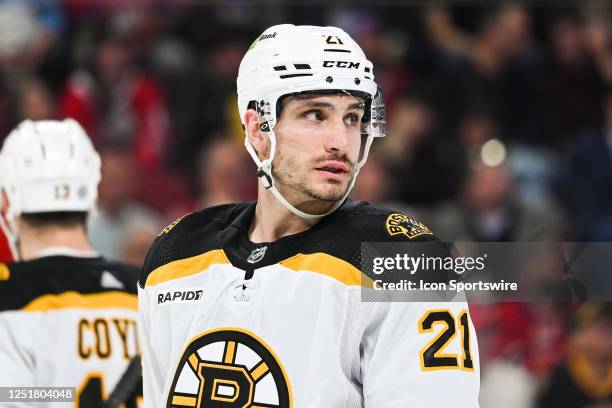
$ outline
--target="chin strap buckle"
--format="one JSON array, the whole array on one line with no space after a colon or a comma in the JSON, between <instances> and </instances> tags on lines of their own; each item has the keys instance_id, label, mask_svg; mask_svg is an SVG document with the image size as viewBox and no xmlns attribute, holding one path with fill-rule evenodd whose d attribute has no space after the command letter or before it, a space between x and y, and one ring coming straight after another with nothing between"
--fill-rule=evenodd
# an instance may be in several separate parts
<instances>
[{"instance_id":1,"label":"chin strap buckle","mask_svg":"<svg viewBox=\"0 0 612 408\"><path fill-rule=\"evenodd\" d=\"M270 189L272 186L272 180L271 176L260 167L257 172L257 176L260 178L264 177L263 178L263 182L264 186L266 189Z\"/></svg>"}]
</instances>

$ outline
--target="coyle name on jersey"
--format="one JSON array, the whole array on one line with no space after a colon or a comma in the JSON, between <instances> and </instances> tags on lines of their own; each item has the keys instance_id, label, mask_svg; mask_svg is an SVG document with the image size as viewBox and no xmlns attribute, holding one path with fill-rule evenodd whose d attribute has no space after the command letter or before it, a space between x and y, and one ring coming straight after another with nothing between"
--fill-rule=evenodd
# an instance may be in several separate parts
<instances>
[{"instance_id":1,"label":"coyle name on jersey","mask_svg":"<svg viewBox=\"0 0 612 408\"><path fill-rule=\"evenodd\" d=\"M107 260L98 256L74 256L71 252L63 253L55 254L17 263L0 264L0 387L76 387L74 402L60 402L46 403L22 401L0 402L2 408L17 408L50 406L60 408L99 407L115 387L132 358L140 354L139 336L136 328L137 312L136 283L139 271L137 267ZM125 402L125 408L136 408L143 398L139 388Z\"/></svg>"}]
</instances>

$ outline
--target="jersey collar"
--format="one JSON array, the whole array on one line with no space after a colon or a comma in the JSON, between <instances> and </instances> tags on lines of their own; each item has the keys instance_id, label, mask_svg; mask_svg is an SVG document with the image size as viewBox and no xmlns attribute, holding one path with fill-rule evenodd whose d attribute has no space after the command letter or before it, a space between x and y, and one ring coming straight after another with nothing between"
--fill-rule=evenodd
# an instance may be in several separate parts
<instances>
[{"instance_id":1,"label":"jersey collar","mask_svg":"<svg viewBox=\"0 0 612 408\"><path fill-rule=\"evenodd\" d=\"M340 208L333 213L324 217L312 227L304 231L294 234L285 236L273 242L252 243L249 239L249 229L255 212L256 202L248 202L239 207L233 215L233 219L221 233L221 245L231 264L247 272L245 279L250 279L256 269L277 263L300 253L308 253L312 243L313 236L317 236L317 231L329 224L337 216L345 211L367 204L366 202L347 199ZM257 250L263 251L264 255L255 263L249 263L247 259Z\"/></svg>"},{"instance_id":2,"label":"jersey collar","mask_svg":"<svg viewBox=\"0 0 612 408\"><path fill-rule=\"evenodd\" d=\"M47 247L39 252L32 258L35 259L52 256L67 256L77 258L96 258L100 256L96 251L92 250L79 250L72 248L63 246Z\"/></svg>"}]
</instances>

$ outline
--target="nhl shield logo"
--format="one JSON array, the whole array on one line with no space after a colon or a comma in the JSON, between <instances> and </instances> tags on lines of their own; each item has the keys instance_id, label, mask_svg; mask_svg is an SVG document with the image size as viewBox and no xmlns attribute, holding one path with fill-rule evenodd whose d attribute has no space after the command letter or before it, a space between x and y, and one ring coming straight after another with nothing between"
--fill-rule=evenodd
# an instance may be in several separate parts
<instances>
[{"instance_id":1,"label":"nhl shield logo","mask_svg":"<svg viewBox=\"0 0 612 408\"><path fill-rule=\"evenodd\" d=\"M257 263L258 262L262 260L265 255L266 250L268 246L262 246L264 247L259 247L253 250L247 259L247 261L251 264Z\"/></svg>"}]
</instances>

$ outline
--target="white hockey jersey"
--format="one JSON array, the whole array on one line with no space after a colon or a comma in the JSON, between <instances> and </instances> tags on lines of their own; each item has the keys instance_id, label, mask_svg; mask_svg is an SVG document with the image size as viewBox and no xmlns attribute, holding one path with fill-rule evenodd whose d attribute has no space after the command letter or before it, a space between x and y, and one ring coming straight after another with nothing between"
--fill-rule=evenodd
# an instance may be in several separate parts
<instances>
[{"instance_id":1,"label":"white hockey jersey","mask_svg":"<svg viewBox=\"0 0 612 408\"><path fill-rule=\"evenodd\" d=\"M398 214L350 201L306 231L282 238L272 243L256 244L249 241L247 234L256 203L219 206L190 214L164 230L150 251L139 282L140 331L142 336L144 397L146 407L289 407L304 408L369 407L373 408L442 407L472 408L478 406L479 366L476 338L465 303L361 302L360 243L434 239L427 227L417 223L402 225L402 234L391 234L386 226L389 218L398 219Z\"/></svg>"},{"instance_id":2,"label":"white hockey jersey","mask_svg":"<svg viewBox=\"0 0 612 408\"><path fill-rule=\"evenodd\" d=\"M25 402L16 397L13 401L1 401L0 407L14 408L23 407L100 407L120 379L132 357L141 353L136 329L137 313L136 283L138 276L138 268L108 261L100 257L80 257L56 254L25 262L0 264L0 386L18 389L25 387L76 387L75 402ZM125 408L136 408L142 400L140 388L126 403Z\"/></svg>"}]
</instances>

